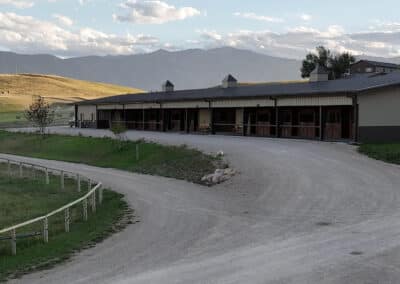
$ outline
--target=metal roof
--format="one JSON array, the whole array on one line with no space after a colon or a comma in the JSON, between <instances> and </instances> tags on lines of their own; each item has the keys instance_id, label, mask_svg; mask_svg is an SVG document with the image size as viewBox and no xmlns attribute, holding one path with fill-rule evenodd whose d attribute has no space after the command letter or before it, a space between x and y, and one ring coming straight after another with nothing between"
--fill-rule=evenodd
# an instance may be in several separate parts
<instances>
[{"instance_id":1,"label":"metal roof","mask_svg":"<svg viewBox=\"0 0 400 284\"><path fill-rule=\"evenodd\" d=\"M115 104L163 102L175 101L196 100L230 99L241 98L271 97L290 96L330 95L331 94L345 93L349 95L373 89L383 88L391 86L400 85L400 72L385 74L360 74L343 79L318 82L284 83L278 83L247 85L239 85L235 87L227 88L220 87L188 90L181 90L169 92L157 92L138 94L128 94L115 96L80 102L79 104Z\"/></svg>"},{"instance_id":2,"label":"metal roof","mask_svg":"<svg viewBox=\"0 0 400 284\"><path fill-rule=\"evenodd\" d=\"M400 69L400 65L393 63L383 62L368 60L361 60L359 61L354 63L353 65L355 65L361 62L365 62L369 64L374 66L379 67L391 68Z\"/></svg>"}]
</instances>

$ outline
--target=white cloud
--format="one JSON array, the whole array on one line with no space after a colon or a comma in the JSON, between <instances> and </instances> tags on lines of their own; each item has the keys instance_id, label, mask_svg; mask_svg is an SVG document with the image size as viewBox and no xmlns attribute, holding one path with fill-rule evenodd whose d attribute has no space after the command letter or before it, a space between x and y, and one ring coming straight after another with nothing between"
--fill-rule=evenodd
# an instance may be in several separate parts
<instances>
[{"instance_id":1,"label":"white cloud","mask_svg":"<svg viewBox=\"0 0 400 284\"><path fill-rule=\"evenodd\" d=\"M172 21L183 20L187 18L195 16L200 15L200 11L192 7L185 7L177 8L164 2L156 0L130 0L123 2L120 6L123 11L123 15L113 15L114 20L122 22L129 22L141 24L161 24Z\"/></svg>"},{"instance_id":2,"label":"white cloud","mask_svg":"<svg viewBox=\"0 0 400 284\"><path fill-rule=\"evenodd\" d=\"M143 35L134 35L128 34L124 36L109 34L89 28L85 28L75 31L69 30L51 22L39 20L29 16L23 16L12 13L0 13L0 45L16 52L43 53L50 53L62 56L69 56L90 55L95 54L99 55L116 54L128 54L153 50L160 45L158 39L151 36Z\"/></svg>"},{"instance_id":3,"label":"white cloud","mask_svg":"<svg viewBox=\"0 0 400 284\"><path fill-rule=\"evenodd\" d=\"M301 14L300 17L303 21L311 21L312 20L312 16L308 14Z\"/></svg>"},{"instance_id":4,"label":"white cloud","mask_svg":"<svg viewBox=\"0 0 400 284\"><path fill-rule=\"evenodd\" d=\"M272 17L263 15L258 15L254 13L247 12L247 13L236 12L236 13L232 14L235 16L247 19L255 20L260 21L275 23L281 23L285 21L281 18Z\"/></svg>"},{"instance_id":5,"label":"white cloud","mask_svg":"<svg viewBox=\"0 0 400 284\"><path fill-rule=\"evenodd\" d=\"M379 56L388 57L400 55L400 32L370 32L347 34L341 26L333 25L323 30L307 27L298 27L290 29L285 32L279 33L268 31L252 31L242 30L226 34L221 34L216 31L199 31L204 46L209 47L230 46L239 48L248 49L275 56L295 58L303 58L306 53L313 50L319 45L323 45L336 52L350 52L356 55L366 54L374 56Z\"/></svg>"},{"instance_id":6,"label":"white cloud","mask_svg":"<svg viewBox=\"0 0 400 284\"><path fill-rule=\"evenodd\" d=\"M11 5L17 8L22 9L26 8L30 8L34 6L34 2L30 1L20 0L0 0L0 5Z\"/></svg>"},{"instance_id":7,"label":"white cloud","mask_svg":"<svg viewBox=\"0 0 400 284\"><path fill-rule=\"evenodd\" d=\"M72 26L74 22L73 21L73 20L66 16L58 14L53 14L53 18L55 18L59 23L60 24L64 26Z\"/></svg>"}]
</instances>

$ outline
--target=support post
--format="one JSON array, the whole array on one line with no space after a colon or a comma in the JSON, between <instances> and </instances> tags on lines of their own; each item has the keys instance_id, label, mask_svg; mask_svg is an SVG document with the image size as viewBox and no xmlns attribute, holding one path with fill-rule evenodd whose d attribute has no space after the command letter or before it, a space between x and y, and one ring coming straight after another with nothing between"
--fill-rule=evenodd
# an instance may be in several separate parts
<instances>
[{"instance_id":1,"label":"support post","mask_svg":"<svg viewBox=\"0 0 400 284\"><path fill-rule=\"evenodd\" d=\"M186 133L189 133L188 120L188 110L186 107L185 112L185 129L184 129Z\"/></svg>"},{"instance_id":2,"label":"support post","mask_svg":"<svg viewBox=\"0 0 400 284\"><path fill-rule=\"evenodd\" d=\"M11 176L11 164L10 160L7 160L7 171L9 176Z\"/></svg>"},{"instance_id":3,"label":"support post","mask_svg":"<svg viewBox=\"0 0 400 284\"><path fill-rule=\"evenodd\" d=\"M210 130L211 134L215 134L214 123L214 118L212 106L211 101L209 103L209 107L210 123Z\"/></svg>"},{"instance_id":4,"label":"support post","mask_svg":"<svg viewBox=\"0 0 400 284\"><path fill-rule=\"evenodd\" d=\"M43 239L45 243L48 243L48 218L46 217L43 222Z\"/></svg>"},{"instance_id":5,"label":"support post","mask_svg":"<svg viewBox=\"0 0 400 284\"><path fill-rule=\"evenodd\" d=\"M48 168L45 168L45 181L46 185L49 185L50 183L49 175L49 171Z\"/></svg>"},{"instance_id":6,"label":"support post","mask_svg":"<svg viewBox=\"0 0 400 284\"><path fill-rule=\"evenodd\" d=\"M64 190L65 186L64 179L64 171L61 171L60 177L61 189L62 190Z\"/></svg>"},{"instance_id":7,"label":"support post","mask_svg":"<svg viewBox=\"0 0 400 284\"><path fill-rule=\"evenodd\" d=\"M96 211L96 192L93 192L92 196L90 197L92 198L91 202L92 212L95 213Z\"/></svg>"},{"instance_id":8,"label":"support post","mask_svg":"<svg viewBox=\"0 0 400 284\"><path fill-rule=\"evenodd\" d=\"M80 174L77 174L77 191L80 192L81 192L81 178Z\"/></svg>"},{"instance_id":9,"label":"support post","mask_svg":"<svg viewBox=\"0 0 400 284\"><path fill-rule=\"evenodd\" d=\"M319 109L319 140L322 141L324 137L323 133L324 129L323 128L324 124L323 117L323 113L322 106L320 106Z\"/></svg>"},{"instance_id":10,"label":"support post","mask_svg":"<svg viewBox=\"0 0 400 284\"><path fill-rule=\"evenodd\" d=\"M23 165L21 161L19 164L19 177L22 178L23 176Z\"/></svg>"},{"instance_id":11,"label":"support post","mask_svg":"<svg viewBox=\"0 0 400 284\"><path fill-rule=\"evenodd\" d=\"M11 249L12 255L14 255L15 256L17 252L16 249L16 231L14 228L11 232Z\"/></svg>"},{"instance_id":12,"label":"support post","mask_svg":"<svg viewBox=\"0 0 400 284\"><path fill-rule=\"evenodd\" d=\"M275 100L274 106L275 104L275 135L278 139L280 136L280 132L279 134L280 129L279 116L279 110L277 104L277 100L275 97L274 102Z\"/></svg>"},{"instance_id":13,"label":"support post","mask_svg":"<svg viewBox=\"0 0 400 284\"><path fill-rule=\"evenodd\" d=\"M87 221L88 219L88 200L86 199L84 199L82 205L83 203L83 217L84 221Z\"/></svg>"},{"instance_id":14,"label":"support post","mask_svg":"<svg viewBox=\"0 0 400 284\"><path fill-rule=\"evenodd\" d=\"M91 189L92 183L91 179L88 179L88 191L92 190Z\"/></svg>"},{"instance_id":15,"label":"support post","mask_svg":"<svg viewBox=\"0 0 400 284\"><path fill-rule=\"evenodd\" d=\"M359 97L355 96L353 98L353 123L354 125L353 134L354 132L353 137L355 143L356 141L356 144L359 140L358 126L359 122L358 113L358 98Z\"/></svg>"},{"instance_id":16,"label":"support post","mask_svg":"<svg viewBox=\"0 0 400 284\"><path fill-rule=\"evenodd\" d=\"M101 205L103 201L103 189L101 185L98 191L99 191L99 205Z\"/></svg>"},{"instance_id":17,"label":"support post","mask_svg":"<svg viewBox=\"0 0 400 284\"><path fill-rule=\"evenodd\" d=\"M67 234L70 230L70 211L68 207L67 209L66 207L64 216L65 218L64 217L65 223L65 232L67 232Z\"/></svg>"},{"instance_id":18,"label":"support post","mask_svg":"<svg viewBox=\"0 0 400 284\"><path fill-rule=\"evenodd\" d=\"M142 109L142 130L145 130L145 111L146 110Z\"/></svg>"}]
</instances>

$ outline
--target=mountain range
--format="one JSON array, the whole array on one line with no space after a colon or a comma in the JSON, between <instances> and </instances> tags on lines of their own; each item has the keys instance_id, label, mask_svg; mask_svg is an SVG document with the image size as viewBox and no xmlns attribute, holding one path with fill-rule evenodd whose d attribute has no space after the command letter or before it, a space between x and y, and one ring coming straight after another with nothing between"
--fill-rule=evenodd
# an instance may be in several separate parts
<instances>
[{"instance_id":1,"label":"mountain range","mask_svg":"<svg viewBox=\"0 0 400 284\"><path fill-rule=\"evenodd\" d=\"M127 86L148 90L160 90L162 83L167 80L173 81L176 89L199 88L218 85L229 72L241 82L259 82L301 79L299 70L301 62L297 60L273 57L249 51L225 47L216 49L205 50L199 49L193 49L173 52L162 50L146 54L141 54L121 56L94 56L70 58L64 59L51 55L23 55L10 52L0 52L0 73L22 73L51 74L85 80L102 82Z\"/></svg>"},{"instance_id":2,"label":"mountain range","mask_svg":"<svg viewBox=\"0 0 400 284\"><path fill-rule=\"evenodd\" d=\"M259 82L296 80L300 79L301 60L274 57L247 50L242 50L229 47L223 47L209 50L193 49L172 52L164 50L159 50L153 53L118 56L95 56L68 58L64 59L51 55L23 55L10 52L0 52L0 73L28 73L51 74L84 80L102 82L127 86L148 90L160 90L162 83L167 80L173 81L176 89L200 88L218 85L225 76L230 73L241 82ZM374 60L400 63L400 58L391 58L391 59L363 56L359 58Z\"/></svg>"}]
</instances>

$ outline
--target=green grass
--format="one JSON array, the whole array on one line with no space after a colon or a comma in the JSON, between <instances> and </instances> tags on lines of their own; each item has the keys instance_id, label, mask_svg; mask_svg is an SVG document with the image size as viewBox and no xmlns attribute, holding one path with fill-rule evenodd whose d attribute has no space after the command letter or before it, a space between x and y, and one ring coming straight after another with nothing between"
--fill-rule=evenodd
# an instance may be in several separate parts
<instances>
[{"instance_id":1,"label":"green grass","mask_svg":"<svg viewBox=\"0 0 400 284\"><path fill-rule=\"evenodd\" d=\"M13 112L0 112L0 123L14 122L17 121L26 121L24 117L22 112L20 111L15 111Z\"/></svg>"},{"instance_id":2,"label":"green grass","mask_svg":"<svg viewBox=\"0 0 400 284\"><path fill-rule=\"evenodd\" d=\"M46 268L66 259L74 252L93 244L115 231L115 225L127 212L127 205L120 194L105 189L103 205L97 207L97 214L89 213L89 218L87 222L83 221L81 205L77 205L70 210L71 225L69 234L64 232L64 217L63 212L49 219L49 243L45 244L41 236L17 240L17 256L11 256L10 241L0 241L0 282L5 280L9 277L16 277L22 274L35 270ZM27 178L21 179L7 177L4 173L4 164L0 164L0 229L24 221L43 215L68 203L78 198L85 193L76 193L76 182L67 179L65 190L60 192L58 177L51 177L51 185L44 185L43 176L40 178L39 172L34 173L37 179ZM42 221L19 230L17 230L17 234L29 233L42 231Z\"/></svg>"},{"instance_id":3,"label":"green grass","mask_svg":"<svg viewBox=\"0 0 400 284\"><path fill-rule=\"evenodd\" d=\"M372 158L395 164L400 164L400 144L362 144L359 148L359 152L364 154Z\"/></svg>"},{"instance_id":4,"label":"green grass","mask_svg":"<svg viewBox=\"0 0 400 284\"><path fill-rule=\"evenodd\" d=\"M164 146L159 144L140 141L133 141L125 142L123 149L119 149L118 141L108 138L101 138L79 137L55 135L49 135L44 139L38 135L34 134L12 133L4 131L0 131L0 152L46 159L66 161L86 164L101 167L114 168L134 172L169 177L200 183L201 178L205 175L214 172L219 159L204 154L199 151L182 146ZM139 160L136 159L136 144L139 148Z\"/></svg>"}]
</instances>

